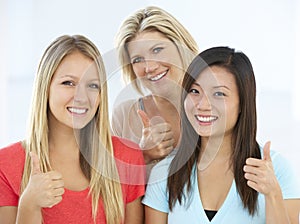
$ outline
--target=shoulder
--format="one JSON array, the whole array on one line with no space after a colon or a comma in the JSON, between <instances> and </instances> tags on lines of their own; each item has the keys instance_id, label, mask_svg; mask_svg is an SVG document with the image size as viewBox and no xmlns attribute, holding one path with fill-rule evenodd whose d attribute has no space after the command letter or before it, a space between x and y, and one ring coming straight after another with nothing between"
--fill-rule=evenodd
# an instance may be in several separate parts
<instances>
[{"instance_id":1,"label":"shoulder","mask_svg":"<svg viewBox=\"0 0 300 224\"><path fill-rule=\"evenodd\" d=\"M143 160L143 156L142 151L138 145L130 140L128 140L128 139L115 136L112 136L112 141L114 153L115 157L120 160L125 161L133 161L131 162Z\"/></svg>"},{"instance_id":2,"label":"shoulder","mask_svg":"<svg viewBox=\"0 0 300 224\"><path fill-rule=\"evenodd\" d=\"M132 197L132 193L140 191L140 195L144 195L145 173L145 164L143 155L141 149L138 148L138 145L126 139L114 136L112 138L115 159L118 170L121 183L128 185L134 185L126 190L133 191L129 193ZM132 198L128 201L133 201Z\"/></svg>"},{"instance_id":3,"label":"shoulder","mask_svg":"<svg viewBox=\"0 0 300 224\"><path fill-rule=\"evenodd\" d=\"M175 155L175 152L172 153L164 159L159 162L152 168L148 182L149 185L158 182L166 184L169 173L169 168L172 161Z\"/></svg>"},{"instance_id":4,"label":"shoulder","mask_svg":"<svg viewBox=\"0 0 300 224\"><path fill-rule=\"evenodd\" d=\"M113 107L111 118L111 126L113 134L119 136L129 138L135 141L139 141L136 139L136 135L133 131L133 126L135 127L138 120L138 116L137 111L139 107L138 106L137 100L127 100Z\"/></svg>"},{"instance_id":5,"label":"shoulder","mask_svg":"<svg viewBox=\"0 0 300 224\"><path fill-rule=\"evenodd\" d=\"M23 147L21 142L17 142L0 149L0 165L3 166L8 164L9 163L10 168L11 166L12 161L15 164L21 162L19 161L24 161L25 155L25 151Z\"/></svg>"},{"instance_id":6,"label":"shoulder","mask_svg":"<svg viewBox=\"0 0 300 224\"><path fill-rule=\"evenodd\" d=\"M300 185L298 176L295 171L294 168L289 160L281 153L280 152L271 150L270 154L271 156L274 171L277 179L281 188L284 199L287 199L300 198Z\"/></svg>"},{"instance_id":7,"label":"shoulder","mask_svg":"<svg viewBox=\"0 0 300 224\"><path fill-rule=\"evenodd\" d=\"M1 191L6 192L6 193L8 197L8 192L6 191L7 187L17 193L19 192L22 176L24 167L25 157L25 151L23 147L22 146L21 142L19 142L8 146L0 150L0 187Z\"/></svg>"},{"instance_id":8,"label":"shoulder","mask_svg":"<svg viewBox=\"0 0 300 224\"><path fill-rule=\"evenodd\" d=\"M118 104L113 107L113 112L116 113L114 112L118 113L126 111L128 112L128 110L133 108L138 107L138 99L129 99L131 100L127 100L122 102Z\"/></svg>"}]
</instances>

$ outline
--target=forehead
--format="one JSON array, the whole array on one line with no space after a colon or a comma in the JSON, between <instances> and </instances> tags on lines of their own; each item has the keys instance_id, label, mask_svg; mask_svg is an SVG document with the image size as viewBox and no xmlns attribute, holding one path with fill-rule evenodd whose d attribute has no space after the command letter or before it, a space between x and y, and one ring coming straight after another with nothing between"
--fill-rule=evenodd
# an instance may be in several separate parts
<instances>
[{"instance_id":1,"label":"forehead","mask_svg":"<svg viewBox=\"0 0 300 224\"><path fill-rule=\"evenodd\" d=\"M200 87L211 86L223 86L232 87L229 89L233 89L237 87L236 86L235 76L225 68L224 67L216 66L210 66L212 67L208 67L199 74L195 82L202 86Z\"/></svg>"},{"instance_id":2,"label":"forehead","mask_svg":"<svg viewBox=\"0 0 300 224\"><path fill-rule=\"evenodd\" d=\"M64 59L62 60L54 74L55 77L66 76L64 75L69 75L80 78L89 77L94 76L92 77L97 77L98 75L97 68L95 62L90 58L79 52L74 52L64 57Z\"/></svg>"},{"instance_id":3,"label":"forehead","mask_svg":"<svg viewBox=\"0 0 300 224\"><path fill-rule=\"evenodd\" d=\"M160 32L156 31L144 31L142 32L137 34L135 38L134 38L129 42L128 43L128 50L130 51L132 48L137 47L148 47L158 43L165 43L167 44L172 43L167 37Z\"/></svg>"}]
</instances>

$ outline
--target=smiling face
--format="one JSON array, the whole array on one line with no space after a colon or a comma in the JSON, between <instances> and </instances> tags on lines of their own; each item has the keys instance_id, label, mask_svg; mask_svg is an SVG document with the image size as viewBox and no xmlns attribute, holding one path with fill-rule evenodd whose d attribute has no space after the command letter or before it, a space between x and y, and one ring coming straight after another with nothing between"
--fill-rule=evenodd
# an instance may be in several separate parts
<instances>
[{"instance_id":1,"label":"smiling face","mask_svg":"<svg viewBox=\"0 0 300 224\"><path fill-rule=\"evenodd\" d=\"M154 94L163 96L171 91L171 89L181 83L183 76L182 62L177 48L174 43L167 38L159 32L154 31L152 32L143 32L137 35L133 40L128 43L128 52L133 69L136 75L141 81L144 87L148 89Z\"/></svg>"},{"instance_id":2,"label":"smiling face","mask_svg":"<svg viewBox=\"0 0 300 224\"><path fill-rule=\"evenodd\" d=\"M239 95L234 75L229 72L224 68L217 66L213 66L205 69L198 77L191 87L184 102L184 106L185 112L191 124L197 133L202 137L217 136L230 136L239 116Z\"/></svg>"},{"instance_id":3,"label":"smiling face","mask_svg":"<svg viewBox=\"0 0 300 224\"><path fill-rule=\"evenodd\" d=\"M78 52L74 52L66 56L59 65L52 78L49 95L49 120L50 126L63 126L74 129L80 129L86 126L94 116L99 105L100 83L98 72L95 65L91 59Z\"/></svg>"}]
</instances>

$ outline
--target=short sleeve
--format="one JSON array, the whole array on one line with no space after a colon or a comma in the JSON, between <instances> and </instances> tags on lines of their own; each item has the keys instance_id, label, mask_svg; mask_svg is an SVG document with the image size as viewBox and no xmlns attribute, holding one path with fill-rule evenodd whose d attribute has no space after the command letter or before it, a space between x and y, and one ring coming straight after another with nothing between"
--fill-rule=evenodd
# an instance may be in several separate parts
<instances>
[{"instance_id":1,"label":"short sleeve","mask_svg":"<svg viewBox=\"0 0 300 224\"><path fill-rule=\"evenodd\" d=\"M162 212L169 213L168 196L167 189L167 185L168 171L169 165L172 159L167 157L167 158L161 161L152 168L148 182L145 195L142 201L143 204L148 206L154 209Z\"/></svg>"},{"instance_id":2,"label":"short sleeve","mask_svg":"<svg viewBox=\"0 0 300 224\"><path fill-rule=\"evenodd\" d=\"M18 204L18 200L19 196L15 193L5 174L1 168L0 166L0 206L17 206Z\"/></svg>"},{"instance_id":3,"label":"short sleeve","mask_svg":"<svg viewBox=\"0 0 300 224\"><path fill-rule=\"evenodd\" d=\"M23 171L24 163L24 158L25 154L23 149L20 143L16 143L0 150L0 206L16 206L18 205L20 186Z\"/></svg>"},{"instance_id":4,"label":"short sleeve","mask_svg":"<svg viewBox=\"0 0 300 224\"><path fill-rule=\"evenodd\" d=\"M140 197L144 195L145 191L145 165L143 155L141 150L136 143L134 143L126 139L120 138L113 135L113 142L116 161L119 173L120 180L123 188L123 192L126 204L129 203Z\"/></svg>"},{"instance_id":5,"label":"short sleeve","mask_svg":"<svg viewBox=\"0 0 300 224\"><path fill-rule=\"evenodd\" d=\"M300 188L299 181L295 173L295 171L291 165L286 158L281 155L281 154L277 152L273 152L271 155L272 160L275 173L276 176L282 191L283 197L285 199L300 199Z\"/></svg>"}]
</instances>

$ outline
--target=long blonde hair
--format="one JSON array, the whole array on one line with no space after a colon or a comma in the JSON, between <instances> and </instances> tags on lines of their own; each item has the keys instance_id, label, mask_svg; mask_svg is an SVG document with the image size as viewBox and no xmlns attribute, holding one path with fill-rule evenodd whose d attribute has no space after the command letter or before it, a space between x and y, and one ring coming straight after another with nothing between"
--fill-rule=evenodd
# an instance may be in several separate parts
<instances>
[{"instance_id":1,"label":"long blonde hair","mask_svg":"<svg viewBox=\"0 0 300 224\"><path fill-rule=\"evenodd\" d=\"M182 62L183 66L183 74L188 66L192 60L198 53L198 47L196 42L191 35L179 21L170 14L164 10L158 7L154 6L149 6L139 10L134 13L127 18L122 24L116 37L116 45L118 53L119 61L122 68L123 79L127 84L132 82L134 87L139 93L143 93L141 86L137 81L136 76L131 65L127 48L127 44L133 39L140 33L144 31L155 31L159 32L175 44L181 57Z\"/></svg>"},{"instance_id":2,"label":"long blonde hair","mask_svg":"<svg viewBox=\"0 0 300 224\"><path fill-rule=\"evenodd\" d=\"M24 143L26 151L26 156L24 169L21 186L21 192L23 192L28 183L31 171L31 164L29 152L35 152L38 156L40 160L40 168L42 172L49 172L51 169L49 154L48 137L48 100L50 83L54 73L64 57L76 51L78 51L94 61L98 69L99 77L101 83L100 96L100 103L94 117L87 126L80 130L79 145L80 143L80 165L83 172L90 182L90 189L89 193L92 198L92 214L95 221L96 219L99 201L102 197L106 215L106 222L109 224L121 223L124 218L124 203L123 203L121 186L117 169L114 158L108 114L108 101L106 73L101 55L96 46L84 36L78 35L71 36L65 35L56 39L46 50L40 62L35 80L30 114L28 126L28 135Z\"/></svg>"}]
</instances>

